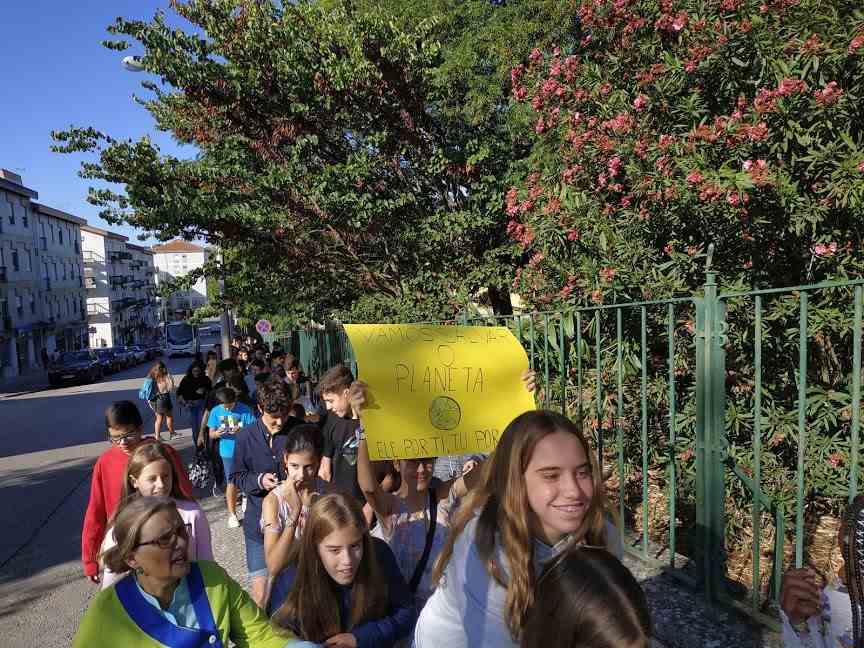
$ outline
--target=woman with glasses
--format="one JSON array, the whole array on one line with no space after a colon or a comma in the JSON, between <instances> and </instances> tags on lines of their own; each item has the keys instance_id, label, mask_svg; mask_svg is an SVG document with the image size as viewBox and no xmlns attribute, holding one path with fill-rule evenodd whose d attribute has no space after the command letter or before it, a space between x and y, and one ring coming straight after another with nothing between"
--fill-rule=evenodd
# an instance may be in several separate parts
<instances>
[{"instance_id":1,"label":"woman with glasses","mask_svg":"<svg viewBox=\"0 0 864 648\"><path fill-rule=\"evenodd\" d=\"M98 552L105 536L108 521L119 504L124 482L124 473L132 453L141 443L153 443L153 438L143 438L143 420L137 407L131 400L113 402L105 411L106 434L112 446L97 459L92 475L90 495L82 529L82 561L85 574L94 583L99 583L98 566ZM169 445L165 449L175 470L179 489L185 499L193 499L193 489L179 454Z\"/></svg>"},{"instance_id":2,"label":"woman with glasses","mask_svg":"<svg viewBox=\"0 0 864 648\"><path fill-rule=\"evenodd\" d=\"M171 464L166 444L156 442L140 445L131 455L125 472L121 501L127 502L139 496L150 497L169 497L174 500L180 515L186 525L188 542L188 556L190 560L213 560L211 532L205 513L196 501L186 498L180 490L176 468ZM122 577L106 566L103 572L102 589L107 588ZM113 530L109 528L102 546L102 555L116 544Z\"/></svg>"},{"instance_id":3,"label":"woman with glasses","mask_svg":"<svg viewBox=\"0 0 864 648\"><path fill-rule=\"evenodd\" d=\"M131 572L131 576L124 578L96 595L84 616L73 643L73 648L94 648L122 646L148 647L227 648L230 641L239 648L281 648L293 643L290 633L274 627L245 591L218 564L208 561L193 562L188 559L188 532L172 498L140 497L130 501L116 514L114 530L117 544L104 554L104 561L116 574Z\"/></svg>"}]
</instances>

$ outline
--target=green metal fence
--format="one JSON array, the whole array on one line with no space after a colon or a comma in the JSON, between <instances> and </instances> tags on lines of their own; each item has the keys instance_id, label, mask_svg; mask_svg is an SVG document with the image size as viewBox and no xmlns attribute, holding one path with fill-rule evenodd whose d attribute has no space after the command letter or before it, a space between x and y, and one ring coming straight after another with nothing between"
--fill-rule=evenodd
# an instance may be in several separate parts
<instances>
[{"instance_id":1,"label":"green metal fence","mask_svg":"<svg viewBox=\"0 0 864 648\"><path fill-rule=\"evenodd\" d=\"M787 568L804 564L811 549L807 518L820 508L836 513L858 490L860 458L862 294L864 279L755 291L720 293L709 262L702 294L673 299L581 307L566 311L461 319L438 324L507 325L522 343L542 386L544 405L572 416L592 435L607 484L607 493L628 532L627 551L643 560L668 566L670 573L701 589L710 601L729 603L773 626L781 574ZM297 355L306 370L316 376L337 362L355 364L343 330L299 331L281 337L284 347ZM818 373L826 347L838 363L826 378ZM749 577L732 574L729 558L749 561ZM830 411L835 401L843 416ZM824 454L836 445L837 454ZM727 353L734 352L727 368Z\"/></svg>"}]
</instances>

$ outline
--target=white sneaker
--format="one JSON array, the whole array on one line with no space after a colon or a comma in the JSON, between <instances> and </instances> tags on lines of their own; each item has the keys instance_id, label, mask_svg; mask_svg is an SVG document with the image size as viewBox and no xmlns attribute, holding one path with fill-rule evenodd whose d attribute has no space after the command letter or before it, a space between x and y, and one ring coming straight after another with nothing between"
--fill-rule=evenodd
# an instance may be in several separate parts
<instances>
[{"instance_id":1,"label":"white sneaker","mask_svg":"<svg viewBox=\"0 0 864 648\"><path fill-rule=\"evenodd\" d=\"M247 509L247 498L244 494L241 497L241 510L244 517Z\"/></svg>"},{"instance_id":2,"label":"white sneaker","mask_svg":"<svg viewBox=\"0 0 864 648\"><path fill-rule=\"evenodd\" d=\"M228 528L237 528L241 525L236 515L230 513L228 517L227 524Z\"/></svg>"}]
</instances>

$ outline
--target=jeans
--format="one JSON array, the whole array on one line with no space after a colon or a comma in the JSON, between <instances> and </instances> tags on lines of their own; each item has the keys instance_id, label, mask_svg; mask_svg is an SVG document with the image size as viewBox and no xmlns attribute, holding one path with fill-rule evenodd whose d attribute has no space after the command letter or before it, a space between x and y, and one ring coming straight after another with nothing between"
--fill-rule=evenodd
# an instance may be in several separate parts
<instances>
[{"instance_id":1,"label":"jeans","mask_svg":"<svg viewBox=\"0 0 864 648\"><path fill-rule=\"evenodd\" d=\"M203 415L204 407L204 403L203 399L198 401L186 401L186 408L188 409L193 439L197 440Z\"/></svg>"}]
</instances>

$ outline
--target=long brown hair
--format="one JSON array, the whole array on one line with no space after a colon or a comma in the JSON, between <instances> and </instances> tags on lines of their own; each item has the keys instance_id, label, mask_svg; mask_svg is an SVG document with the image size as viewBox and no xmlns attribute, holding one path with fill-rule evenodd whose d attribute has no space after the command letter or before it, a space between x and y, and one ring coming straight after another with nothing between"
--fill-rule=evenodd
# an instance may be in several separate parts
<instances>
[{"instance_id":1,"label":"long brown hair","mask_svg":"<svg viewBox=\"0 0 864 648\"><path fill-rule=\"evenodd\" d=\"M377 560L372 540L359 504L351 497L339 494L322 496L311 507L300 541L294 543L290 561L296 569L294 585L286 600L273 616L274 622L281 627L291 629L308 641L323 643L326 639L365 622L383 617L388 609L388 586ZM350 619L341 619L337 586L327 573L319 556L319 546L330 533L346 527L353 527L363 533L363 556L352 586Z\"/></svg>"},{"instance_id":2,"label":"long brown hair","mask_svg":"<svg viewBox=\"0 0 864 648\"><path fill-rule=\"evenodd\" d=\"M534 604L529 608L521 638L521 648L648 648L651 634L651 619L644 592L630 571L616 558L604 549L593 547L576 547L566 551L544 569L537 583Z\"/></svg>"},{"instance_id":3,"label":"long brown hair","mask_svg":"<svg viewBox=\"0 0 864 648\"><path fill-rule=\"evenodd\" d=\"M161 361L157 361L149 371L147 376L158 382L160 380L169 374L168 373L167 366Z\"/></svg>"},{"instance_id":4,"label":"long brown hair","mask_svg":"<svg viewBox=\"0 0 864 648\"><path fill-rule=\"evenodd\" d=\"M121 502L140 496L138 490L132 486L131 480L132 476L137 480L146 466L156 461L165 460L170 467L172 478L172 488L169 496L176 500L188 499L180 489L177 470L165 447L161 442L145 440L132 452L124 472L123 486L121 493Z\"/></svg>"},{"instance_id":5,"label":"long brown hair","mask_svg":"<svg viewBox=\"0 0 864 648\"><path fill-rule=\"evenodd\" d=\"M530 523L534 516L529 504L525 482L525 473L537 443L552 433L563 432L577 436L591 465L594 494L581 526L574 535L574 540L597 546L604 546L606 542L605 526L606 506L601 474L595 456L580 429L564 416L548 410L535 410L520 415L506 427L495 450L485 465L480 485L473 491L457 515L446 543L438 557L433 572L433 583L438 584L452 556L455 543L479 510L475 540L478 553L489 574L499 585L507 590L504 615L512 637L517 641L527 611L533 602L536 576L533 567L533 541ZM507 560L508 572L506 576L494 559L496 543L500 543Z\"/></svg>"}]
</instances>

